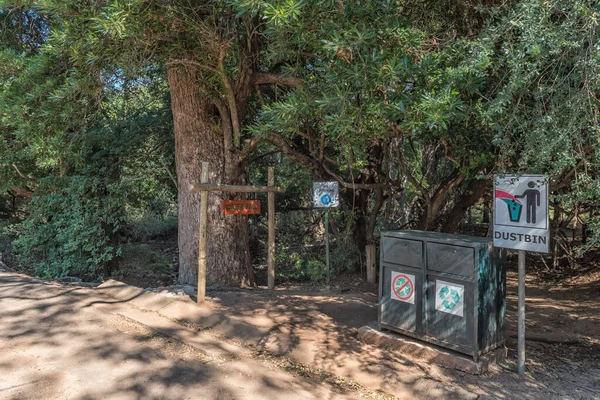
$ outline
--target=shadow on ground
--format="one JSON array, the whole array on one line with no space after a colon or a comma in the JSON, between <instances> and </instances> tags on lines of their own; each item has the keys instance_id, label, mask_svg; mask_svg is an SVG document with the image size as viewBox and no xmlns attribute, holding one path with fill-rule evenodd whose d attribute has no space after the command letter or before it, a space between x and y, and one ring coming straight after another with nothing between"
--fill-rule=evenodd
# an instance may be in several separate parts
<instances>
[{"instance_id":1,"label":"shadow on ground","mask_svg":"<svg viewBox=\"0 0 600 400\"><path fill-rule=\"evenodd\" d=\"M297 378L279 371L274 371L256 360L221 360L209 358L185 346L155 334L151 331L89 305L100 302L90 296L90 291L64 288L38 282L12 274L0 274L0 367L0 398L13 399L96 399L100 398L121 399L155 399L174 398L229 399L262 398L266 399L295 398L348 398L332 394L331 389L316 382Z\"/></svg>"},{"instance_id":2,"label":"shadow on ground","mask_svg":"<svg viewBox=\"0 0 600 400\"><path fill-rule=\"evenodd\" d=\"M253 290L210 293L211 318L189 319L203 329L208 329L232 338L256 345L273 353L287 355L300 362L356 381L392 393L405 393L407 397L424 398L460 397L464 394L459 387L473 393L502 399L577 398L600 398L600 294L598 281L586 285L548 289L528 283L527 302L527 331L539 335L554 332L554 339L563 337L569 339L568 343L527 342L527 360L528 374L524 380L515 374L516 340L508 337L509 357L507 362L482 376L475 376L434 366L421 361L418 354L409 356L363 344L357 338L357 329L377 319L377 296L366 294L335 294L277 291L272 296L264 291ZM509 273L508 308L508 335L516 330L516 279Z\"/></svg>"}]
</instances>

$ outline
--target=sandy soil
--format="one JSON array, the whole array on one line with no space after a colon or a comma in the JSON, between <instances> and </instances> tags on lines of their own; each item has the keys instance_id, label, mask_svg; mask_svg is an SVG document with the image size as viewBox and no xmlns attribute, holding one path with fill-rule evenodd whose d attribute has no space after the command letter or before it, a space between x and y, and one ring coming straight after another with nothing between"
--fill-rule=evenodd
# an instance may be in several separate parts
<instances>
[{"instance_id":1,"label":"sandy soil","mask_svg":"<svg viewBox=\"0 0 600 400\"><path fill-rule=\"evenodd\" d=\"M361 397L361 392L336 393L337 386L285 372L275 364L252 358L233 358L223 359L207 356L190 347L154 333L111 312L111 307L119 307L118 302L96 297L89 291L61 287L33 280L25 276L4 272L0 271L0 388L0 399L74 399L85 400L100 399L147 400L170 399L326 399L350 399Z\"/></svg>"},{"instance_id":2,"label":"sandy soil","mask_svg":"<svg viewBox=\"0 0 600 400\"><path fill-rule=\"evenodd\" d=\"M414 366L430 379L465 388L484 397L506 399L600 399L600 268L584 275L558 283L549 283L541 280L534 274L528 276L526 296L527 333L536 340L527 340L527 371L525 379L520 379L516 373L516 331L517 277L514 271L508 271L507 346L510 353L507 361L483 376L475 376L430 365ZM323 324L321 332L315 334L314 340L337 341L336 345L359 357L361 346L356 337L356 329L377 319L377 288L356 276L348 276L335 281L331 292L319 284L288 286L278 289L275 296L268 296L261 290L210 291L209 295L214 309L224 313L233 313L250 321L258 316L267 318L280 336L278 340L290 343L301 342L302 338L293 334L308 325Z\"/></svg>"}]
</instances>

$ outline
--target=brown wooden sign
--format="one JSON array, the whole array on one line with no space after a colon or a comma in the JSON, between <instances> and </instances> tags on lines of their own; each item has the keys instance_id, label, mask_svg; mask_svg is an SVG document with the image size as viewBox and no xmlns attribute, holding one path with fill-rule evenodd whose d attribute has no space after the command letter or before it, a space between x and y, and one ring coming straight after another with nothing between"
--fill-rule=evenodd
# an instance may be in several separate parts
<instances>
[{"instance_id":1,"label":"brown wooden sign","mask_svg":"<svg viewBox=\"0 0 600 400\"><path fill-rule=\"evenodd\" d=\"M260 214L260 200L222 200L222 211L224 215L239 215Z\"/></svg>"}]
</instances>

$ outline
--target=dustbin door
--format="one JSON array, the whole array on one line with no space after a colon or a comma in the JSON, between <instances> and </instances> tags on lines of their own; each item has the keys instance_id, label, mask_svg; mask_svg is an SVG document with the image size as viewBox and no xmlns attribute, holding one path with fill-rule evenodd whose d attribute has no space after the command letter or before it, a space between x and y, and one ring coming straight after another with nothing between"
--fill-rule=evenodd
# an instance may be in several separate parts
<instances>
[{"instance_id":1,"label":"dustbin door","mask_svg":"<svg viewBox=\"0 0 600 400\"><path fill-rule=\"evenodd\" d=\"M401 266L392 266L384 264L381 277L382 281L380 304L380 325L389 329L396 330L418 336L422 335L423 331L423 276L420 269Z\"/></svg>"},{"instance_id":2,"label":"dustbin door","mask_svg":"<svg viewBox=\"0 0 600 400\"><path fill-rule=\"evenodd\" d=\"M470 355L475 347L474 312L473 293L474 287L472 281L461 280L433 274L428 274L426 315L426 335L434 339L460 347L462 351Z\"/></svg>"}]
</instances>

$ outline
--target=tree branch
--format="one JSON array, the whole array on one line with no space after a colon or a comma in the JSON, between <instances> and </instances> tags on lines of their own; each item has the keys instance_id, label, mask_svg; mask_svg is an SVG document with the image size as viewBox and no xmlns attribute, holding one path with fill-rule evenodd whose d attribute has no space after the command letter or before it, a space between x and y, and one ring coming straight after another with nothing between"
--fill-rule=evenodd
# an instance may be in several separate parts
<instances>
[{"instance_id":1,"label":"tree branch","mask_svg":"<svg viewBox=\"0 0 600 400\"><path fill-rule=\"evenodd\" d=\"M169 66L180 64L183 65L191 65L213 72L218 73L217 69L214 68L193 60L181 59L174 59L167 62L166 65Z\"/></svg>"},{"instance_id":2,"label":"tree branch","mask_svg":"<svg viewBox=\"0 0 600 400\"><path fill-rule=\"evenodd\" d=\"M231 118L231 125L233 129L233 136L234 146L237 147L240 145L241 133L240 122L238 113L237 102L233 88L224 66L224 61L226 54L227 46L223 45L220 50L217 70L225 87L226 97L229 104L229 110Z\"/></svg>"},{"instance_id":3,"label":"tree branch","mask_svg":"<svg viewBox=\"0 0 600 400\"><path fill-rule=\"evenodd\" d=\"M223 141L225 156L226 168L227 174L231 174L234 169L233 160L234 162L234 157L233 157L235 150L233 143L232 122L230 116L229 111L224 103L220 101L216 101L214 104L218 111L221 118L221 125L223 136Z\"/></svg>"},{"instance_id":4,"label":"tree branch","mask_svg":"<svg viewBox=\"0 0 600 400\"><path fill-rule=\"evenodd\" d=\"M163 167L159 169L166 171L167 174L174 185L175 189L176 188L178 187L177 182L177 180L174 175L171 171L167 166L163 166Z\"/></svg>"},{"instance_id":5,"label":"tree branch","mask_svg":"<svg viewBox=\"0 0 600 400\"><path fill-rule=\"evenodd\" d=\"M276 133L272 132L265 138L271 143L282 151L286 156L302 165L312 171L317 176L324 179L328 174L327 172L320 163L308 156L299 152L292 147L283 137Z\"/></svg>"},{"instance_id":6,"label":"tree branch","mask_svg":"<svg viewBox=\"0 0 600 400\"><path fill-rule=\"evenodd\" d=\"M459 185L463 180L465 176L459 169L456 169L442 181L432 197L431 204L432 202L432 213L436 214L443 202L443 201L451 190Z\"/></svg>"},{"instance_id":7,"label":"tree branch","mask_svg":"<svg viewBox=\"0 0 600 400\"><path fill-rule=\"evenodd\" d=\"M429 191L419 182L417 180L411 173L405 158L399 148L398 143L395 147L399 164L404 174L412 185L419 190L422 194L425 200L429 205L430 199Z\"/></svg>"},{"instance_id":8,"label":"tree branch","mask_svg":"<svg viewBox=\"0 0 600 400\"><path fill-rule=\"evenodd\" d=\"M487 178L485 179L474 179L470 181L468 187L459 199L450 212L448 218L442 228L442 232L455 232L459 226L462 219L467 210L478 202L483 196L486 190L488 189L492 182L492 178Z\"/></svg>"},{"instance_id":9,"label":"tree branch","mask_svg":"<svg viewBox=\"0 0 600 400\"><path fill-rule=\"evenodd\" d=\"M34 191L26 187L20 187L14 186L13 185L12 190L14 192L15 196L19 196L27 199L30 200L32 199Z\"/></svg>"},{"instance_id":10,"label":"tree branch","mask_svg":"<svg viewBox=\"0 0 600 400\"><path fill-rule=\"evenodd\" d=\"M278 134L273 132L268 135L266 139L275 146L280 149L283 154L312 171L315 175L321 179L325 179L329 177L335 178L343 187L354 190L367 189L369 190L379 188L389 187L391 183L390 181L366 184L347 182L340 176L329 169L325 164L297 151L282 137Z\"/></svg>"},{"instance_id":11,"label":"tree branch","mask_svg":"<svg viewBox=\"0 0 600 400\"><path fill-rule=\"evenodd\" d=\"M588 153L586 153L582 159L570 170L563 170L558 179L549 183L549 191L552 193L560 190L570 185L573 178L578 169L587 161L587 157Z\"/></svg>"},{"instance_id":12,"label":"tree branch","mask_svg":"<svg viewBox=\"0 0 600 400\"><path fill-rule=\"evenodd\" d=\"M246 165L251 164L261 159L272 155L281 153L281 150L272 150L274 151L269 151L265 153L261 154L246 161Z\"/></svg>"},{"instance_id":13,"label":"tree branch","mask_svg":"<svg viewBox=\"0 0 600 400\"><path fill-rule=\"evenodd\" d=\"M390 186L391 182L387 181L386 182L366 183L360 183L348 182L344 181L342 177L332 171L323 163L323 167L327 173L336 179L343 187L354 190L359 190L364 189L368 190L385 188Z\"/></svg>"},{"instance_id":14,"label":"tree branch","mask_svg":"<svg viewBox=\"0 0 600 400\"><path fill-rule=\"evenodd\" d=\"M258 146L258 145L262 143L266 140L265 139L261 137L254 137L245 141L248 145L244 148L240 154L240 162L246 162L246 160Z\"/></svg>"},{"instance_id":15,"label":"tree branch","mask_svg":"<svg viewBox=\"0 0 600 400\"><path fill-rule=\"evenodd\" d=\"M17 164L11 163L12 167L16 170L20 177L24 179L29 179L36 180L36 178L31 175L26 175L28 176L23 175L19 169L16 165Z\"/></svg>"},{"instance_id":16,"label":"tree branch","mask_svg":"<svg viewBox=\"0 0 600 400\"><path fill-rule=\"evenodd\" d=\"M254 72L252 75L252 83L256 85L260 85L281 84L294 87L299 88L303 86L303 82L300 78L294 77L287 77L282 75L271 73L262 73Z\"/></svg>"}]
</instances>

